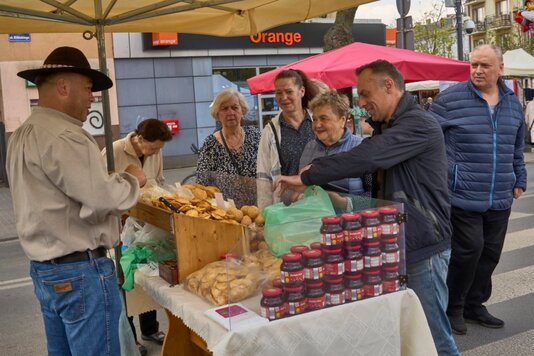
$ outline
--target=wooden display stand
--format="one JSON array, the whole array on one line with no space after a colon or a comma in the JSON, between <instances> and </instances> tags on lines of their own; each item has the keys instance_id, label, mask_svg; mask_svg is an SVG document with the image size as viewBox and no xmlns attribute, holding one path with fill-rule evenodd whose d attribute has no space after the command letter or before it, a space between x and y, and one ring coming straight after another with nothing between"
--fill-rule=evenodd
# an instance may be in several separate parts
<instances>
[{"instance_id":1,"label":"wooden display stand","mask_svg":"<svg viewBox=\"0 0 534 356\"><path fill-rule=\"evenodd\" d=\"M165 230L173 234L176 240L178 273L179 282L182 283L189 274L202 268L209 263L220 260L232 249L239 245L239 251L246 250L245 226L225 223L214 220L203 219L170 212L144 203L139 202L136 206L129 211L129 215ZM242 244L236 245L241 240Z\"/></svg>"},{"instance_id":2,"label":"wooden display stand","mask_svg":"<svg viewBox=\"0 0 534 356\"><path fill-rule=\"evenodd\" d=\"M198 270L210 263L220 260L227 253L237 247L237 251L232 251L242 253L248 251L248 246L244 226L225 223L214 220L210 220L192 217L182 214L172 213L163 209L140 202L129 211L129 215L145 222L156 226L173 234L175 238L177 250L178 281L182 283L189 274ZM183 355L200 356L211 355L204 340L186 326L182 321L165 309L169 322L163 349L165 355ZM178 337L167 337L170 335L178 335Z\"/></svg>"}]
</instances>

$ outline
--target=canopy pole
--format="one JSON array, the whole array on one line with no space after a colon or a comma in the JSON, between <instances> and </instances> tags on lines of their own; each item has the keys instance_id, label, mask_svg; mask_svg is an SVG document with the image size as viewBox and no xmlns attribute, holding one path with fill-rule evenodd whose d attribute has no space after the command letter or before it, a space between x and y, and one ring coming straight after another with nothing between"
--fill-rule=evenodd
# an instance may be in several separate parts
<instances>
[{"instance_id":1,"label":"canopy pole","mask_svg":"<svg viewBox=\"0 0 534 356\"><path fill-rule=\"evenodd\" d=\"M113 172L115 170L113 153L113 138L111 122L111 118L109 96L108 90L102 90L102 102L104 121L105 142L107 163L107 168L109 172ZM107 75L108 75L108 70L106 60L105 37L103 24L99 23L96 26L96 37L98 50L99 64L100 71Z\"/></svg>"}]
</instances>

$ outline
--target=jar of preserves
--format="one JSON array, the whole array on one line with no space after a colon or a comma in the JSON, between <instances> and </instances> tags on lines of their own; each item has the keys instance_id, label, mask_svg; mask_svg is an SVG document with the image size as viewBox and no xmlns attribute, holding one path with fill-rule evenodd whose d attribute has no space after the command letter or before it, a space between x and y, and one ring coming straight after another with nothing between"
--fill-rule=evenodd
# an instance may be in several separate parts
<instances>
[{"instance_id":1,"label":"jar of preserves","mask_svg":"<svg viewBox=\"0 0 534 356\"><path fill-rule=\"evenodd\" d=\"M396 215L397 213L397 209L393 207L383 207L379 209L381 224L381 231L382 237L389 236L386 238L393 237L397 237L399 230L399 225L397 221Z\"/></svg>"},{"instance_id":2,"label":"jar of preserves","mask_svg":"<svg viewBox=\"0 0 534 356\"><path fill-rule=\"evenodd\" d=\"M279 288L283 288L283 286L281 282L280 278L274 278L272 281L272 287Z\"/></svg>"},{"instance_id":3,"label":"jar of preserves","mask_svg":"<svg viewBox=\"0 0 534 356\"><path fill-rule=\"evenodd\" d=\"M325 293L324 284L322 280L317 280L315 281L306 281L305 286L306 286L306 290L307 310L314 310L323 309L326 305L326 297Z\"/></svg>"},{"instance_id":4,"label":"jar of preserves","mask_svg":"<svg viewBox=\"0 0 534 356\"><path fill-rule=\"evenodd\" d=\"M362 278L362 273L345 273L344 277L345 291L345 301L350 302L360 300L364 298L364 287L363 289L364 284Z\"/></svg>"},{"instance_id":5,"label":"jar of preserves","mask_svg":"<svg viewBox=\"0 0 534 356\"><path fill-rule=\"evenodd\" d=\"M341 225L341 218L337 216L328 216L322 218L322 225L320 230L321 236L321 243L325 246L341 246L343 243L343 229Z\"/></svg>"},{"instance_id":6,"label":"jar of preserves","mask_svg":"<svg viewBox=\"0 0 534 356\"><path fill-rule=\"evenodd\" d=\"M347 245L353 244L357 244L361 243L362 237L362 229L360 215L355 213L346 213L341 215L343 223L342 224L344 236L344 243Z\"/></svg>"},{"instance_id":7,"label":"jar of preserves","mask_svg":"<svg viewBox=\"0 0 534 356\"><path fill-rule=\"evenodd\" d=\"M324 272L325 276L341 276L344 272L344 259L342 253L342 249L340 246L339 248L323 249Z\"/></svg>"},{"instance_id":8,"label":"jar of preserves","mask_svg":"<svg viewBox=\"0 0 534 356\"><path fill-rule=\"evenodd\" d=\"M322 246L320 242L314 242L310 244L310 249L315 250L322 250Z\"/></svg>"},{"instance_id":9,"label":"jar of preserves","mask_svg":"<svg viewBox=\"0 0 534 356\"><path fill-rule=\"evenodd\" d=\"M304 284L299 286L289 287L283 287L286 294L286 311L287 315L296 315L305 312L307 307L305 291L304 290Z\"/></svg>"},{"instance_id":10,"label":"jar of preserves","mask_svg":"<svg viewBox=\"0 0 534 356\"><path fill-rule=\"evenodd\" d=\"M286 314L285 307L285 301L284 301L282 289L278 288L266 288L262 290L262 298L260 304L261 305L260 312L261 316L270 320L274 320L282 318Z\"/></svg>"},{"instance_id":11,"label":"jar of preserves","mask_svg":"<svg viewBox=\"0 0 534 356\"><path fill-rule=\"evenodd\" d=\"M313 280L321 280L325 274L325 270L321 251L316 250L303 251L304 280L308 281Z\"/></svg>"},{"instance_id":12,"label":"jar of preserves","mask_svg":"<svg viewBox=\"0 0 534 356\"><path fill-rule=\"evenodd\" d=\"M345 288L343 284L343 276L327 276L324 280L325 285L326 305L329 306L344 304L345 300Z\"/></svg>"},{"instance_id":13,"label":"jar of preserves","mask_svg":"<svg viewBox=\"0 0 534 356\"><path fill-rule=\"evenodd\" d=\"M399 247L397 243L397 237L392 237L387 239L382 238L382 244L381 248L382 252L382 264L385 268L385 266L398 266L400 260L400 256Z\"/></svg>"},{"instance_id":14,"label":"jar of preserves","mask_svg":"<svg viewBox=\"0 0 534 356\"><path fill-rule=\"evenodd\" d=\"M287 254L282 255L282 263L280 267L281 273L280 278L281 282L284 287L289 286L297 286L302 284L304 280L304 271L302 261L302 254L287 253Z\"/></svg>"},{"instance_id":15,"label":"jar of preserves","mask_svg":"<svg viewBox=\"0 0 534 356\"><path fill-rule=\"evenodd\" d=\"M362 237L363 241L370 241L379 239L381 235L381 226L380 215L377 210L365 210L361 212L361 219L363 235Z\"/></svg>"},{"instance_id":16,"label":"jar of preserves","mask_svg":"<svg viewBox=\"0 0 534 356\"><path fill-rule=\"evenodd\" d=\"M372 241L368 242L364 242L363 245L364 265L364 269L369 270L373 270L380 269L382 265L382 252L380 246L380 241Z\"/></svg>"},{"instance_id":17,"label":"jar of preserves","mask_svg":"<svg viewBox=\"0 0 534 356\"><path fill-rule=\"evenodd\" d=\"M398 266L390 266L388 267L383 267L382 274L382 284L384 293L390 293L395 292L400 290L400 284L399 279Z\"/></svg>"},{"instance_id":18,"label":"jar of preserves","mask_svg":"<svg viewBox=\"0 0 534 356\"><path fill-rule=\"evenodd\" d=\"M364 270L363 275L364 273L364 294L366 298L375 297L381 295L383 291L382 280L380 274L380 270Z\"/></svg>"},{"instance_id":19,"label":"jar of preserves","mask_svg":"<svg viewBox=\"0 0 534 356\"><path fill-rule=\"evenodd\" d=\"M353 273L360 272L364 269L364 260L363 255L361 251L361 245L346 245L345 248L345 254L344 271L349 273Z\"/></svg>"},{"instance_id":20,"label":"jar of preserves","mask_svg":"<svg viewBox=\"0 0 534 356\"><path fill-rule=\"evenodd\" d=\"M309 247L304 245L295 245L291 247L290 250L291 253L298 253L302 254L305 251L309 250Z\"/></svg>"}]
</instances>

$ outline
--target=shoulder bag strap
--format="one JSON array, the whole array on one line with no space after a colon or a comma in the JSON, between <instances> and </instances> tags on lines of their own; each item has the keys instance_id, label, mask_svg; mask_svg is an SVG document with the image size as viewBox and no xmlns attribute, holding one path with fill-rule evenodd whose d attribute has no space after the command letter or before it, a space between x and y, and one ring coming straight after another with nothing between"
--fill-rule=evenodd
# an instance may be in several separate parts
<instances>
[{"instance_id":1,"label":"shoulder bag strap","mask_svg":"<svg viewBox=\"0 0 534 356\"><path fill-rule=\"evenodd\" d=\"M269 121L269 126L270 126L274 136L277 150L278 155L281 168L281 174L284 175L284 163L282 158L280 144L276 130L272 121Z\"/></svg>"},{"instance_id":2,"label":"shoulder bag strap","mask_svg":"<svg viewBox=\"0 0 534 356\"><path fill-rule=\"evenodd\" d=\"M221 129L219 132L221 136L221 139L226 150L231 160L239 175L242 175L241 170L240 170L236 160L235 159L234 155L232 154L227 144L224 136Z\"/></svg>"}]
</instances>

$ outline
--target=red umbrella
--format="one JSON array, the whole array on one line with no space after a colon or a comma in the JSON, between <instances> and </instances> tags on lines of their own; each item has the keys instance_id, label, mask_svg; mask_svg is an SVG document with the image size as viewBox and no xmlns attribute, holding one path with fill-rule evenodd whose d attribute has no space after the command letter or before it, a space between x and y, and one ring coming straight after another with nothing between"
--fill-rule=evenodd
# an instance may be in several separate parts
<instances>
[{"instance_id":1,"label":"red umbrella","mask_svg":"<svg viewBox=\"0 0 534 356\"><path fill-rule=\"evenodd\" d=\"M425 80L436 80L463 81L468 79L470 64L466 62L409 50L355 42L346 46L310 57L278 68L251 78L247 80L251 93L255 94L274 90L274 79L279 72L286 69L300 69L311 78L319 79L332 88L340 88L351 87L357 84L355 69L363 65L379 59L387 60L396 66L403 75L406 83Z\"/></svg>"}]
</instances>

